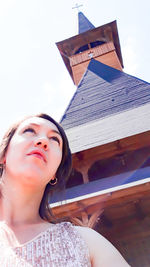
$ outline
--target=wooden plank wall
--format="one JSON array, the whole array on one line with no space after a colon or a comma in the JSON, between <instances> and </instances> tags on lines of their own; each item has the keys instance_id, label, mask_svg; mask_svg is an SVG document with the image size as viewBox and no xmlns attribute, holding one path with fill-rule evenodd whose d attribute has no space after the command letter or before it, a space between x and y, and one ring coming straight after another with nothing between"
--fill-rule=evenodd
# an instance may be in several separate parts
<instances>
[{"instance_id":1,"label":"wooden plank wall","mask_svg":"<svg viewBox=\"0 0 150 267\"><path fill-rule=\"evenodd\" d=\"M70 64L72 68L73 76L74 81L76 85L78 85L83 75L86 70L89 63L92 57L101 62L112 67L122 71L122 67L115 50L114 46L112 42L106 44L93 48L92 48L86 51L70 57ZM90 58L90 54L92 55Z\"/></svg>"},{"instance_id":2,"label":"wooden plank wall","mask_svg":"<svg viewBox=\"0 0 150 267\"><path fill-rule=\"evenodd\" d=\"M125 227L122 232L122 236L111 237L111 241L121 253L132 267L149 267L150 265L150 255L149 251L150 243L150 217L143 222L139 222L129 226L128 229L128 235Z\"/></svg>"},{"instance_id":3,"label":"wooden plank wall","mask_svg":"<svg viewBox=\"0 0 150 267\"><path fill-rule=\"evenodd\" d=\"M138 200L131 201L113 206L110 208L106 208L103 215L100 220L99 225L97 225L97 230L103 235L111 242L112 242L132 267L146 267L150 266L150 255L149 251L150 243L150 196L145 197L143 193L140 200L137 196L136 199Z\"/></svg>"}]
</instances>

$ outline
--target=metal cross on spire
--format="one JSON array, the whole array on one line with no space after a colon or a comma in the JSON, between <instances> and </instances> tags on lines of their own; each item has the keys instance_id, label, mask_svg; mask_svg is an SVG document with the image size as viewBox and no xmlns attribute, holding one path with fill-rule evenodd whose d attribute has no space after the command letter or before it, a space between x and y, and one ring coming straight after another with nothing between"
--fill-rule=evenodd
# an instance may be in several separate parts
<instances>
[{"instance_id":1,"label":"metal cross on spire","mask_svg":"<svg viewBox=\"0 0 150 267\"><path fill-rule=\"evenodd\" d=\"M75 8L79 11L77 12L80 12L79 7L83 6L84 5L79 5L76 3L75 7L72 7L72 9L76 9Z\"/></svg>"}]
</instances>

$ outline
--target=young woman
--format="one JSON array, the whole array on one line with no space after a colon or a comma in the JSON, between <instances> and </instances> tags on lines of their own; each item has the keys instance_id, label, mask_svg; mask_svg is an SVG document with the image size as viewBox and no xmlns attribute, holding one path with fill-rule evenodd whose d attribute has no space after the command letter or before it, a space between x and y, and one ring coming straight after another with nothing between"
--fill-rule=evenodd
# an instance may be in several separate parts
<instances>
[{"instance_id":1,"label":"young woman","mask_svg":"<svg viewBox=\"0 0 150 267\"><path fill-rule=\"evenodd\" d=\"M38 115L29 117L11 127L4 137L0 149L1 174L0 191L0 266L6 267L34 267L90 267L110 266L121 267L129 266L125 261L117 250L104 238L93 230L86 228L73 226L70 222L54 223L54 219L48 205L51 193L54 190L62 189L70 173L71 167L71 154L66 136L61 126L49 116L45 114Z\"/></svg>"}]
</instances>

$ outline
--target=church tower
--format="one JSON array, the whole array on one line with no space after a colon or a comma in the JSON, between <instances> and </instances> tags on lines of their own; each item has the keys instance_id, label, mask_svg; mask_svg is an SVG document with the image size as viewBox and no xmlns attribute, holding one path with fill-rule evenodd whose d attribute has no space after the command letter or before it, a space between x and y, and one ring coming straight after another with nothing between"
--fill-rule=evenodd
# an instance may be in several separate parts
<instances>
[{"instance_id":1,"label":"church tower","mask_svg":"<svg viewBox=\"0 0 150 267\"><path fill-rule=\"evenodd\" d=\"M83 75L86 70L91 58L93 58L107 65L122 71L123 64L120 46L118 34L116 21L114 21L105 25L95 28L93 24L88 20L82 12L78 12L78 28L79 34L66 40L57 43L57 46L63 59L66 66L75 84L78 85Z\"/></svg>"},{"instance_id":2,"label":"church tower","mask_svg":"<svg viewBox=\"0 0 150 267\"><path fill-rule=\"evenodd\" d=\"M123 64L117 28L116 21L111 22L105 25L95 28L93 24L88 20L82 12L78 13L79 28L79 34L66 40L56 43L66 66L74 82L78 87L61 119L61 123L68 137L72 153L73 163L73 170L68 181L65 195L56 194L53 198L53 203L54 211L57 216L69 216L72 222L76 224L90 227L99 232L112 242L122 254L131 266L150 266L149 250L150 244L150 218L149 214L150 210L150 118L150 84L136 77L130 75L123 72Z\"/></svg>"}]
</instances>

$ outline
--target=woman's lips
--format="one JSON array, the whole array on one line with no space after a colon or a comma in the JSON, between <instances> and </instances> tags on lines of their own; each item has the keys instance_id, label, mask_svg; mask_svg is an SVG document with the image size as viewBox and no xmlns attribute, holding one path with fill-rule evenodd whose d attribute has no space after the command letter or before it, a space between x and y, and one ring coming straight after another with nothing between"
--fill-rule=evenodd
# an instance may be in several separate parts
<instances>
[{"instance_id":1,"label":"woman's lips","mask_svg":"<svg viewBox=\"0 0 150 267\"><path fill-rule=\"evenodd\" d=\"M26 155L30 155L28 156L32 155L41 159L45 162L47 162L46 157L44 153L38 150L34 150L30 152Z\"/></svg>"}]
</instances>

